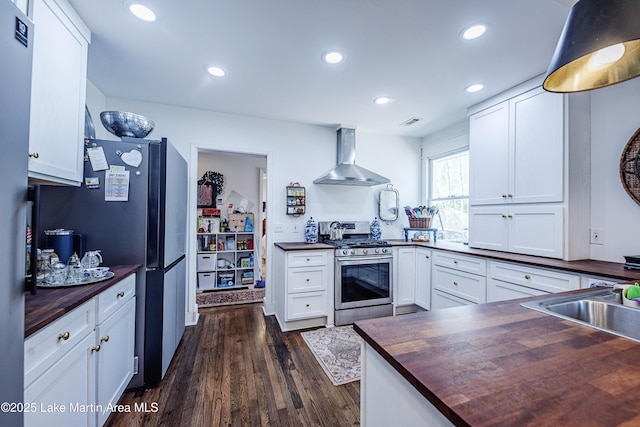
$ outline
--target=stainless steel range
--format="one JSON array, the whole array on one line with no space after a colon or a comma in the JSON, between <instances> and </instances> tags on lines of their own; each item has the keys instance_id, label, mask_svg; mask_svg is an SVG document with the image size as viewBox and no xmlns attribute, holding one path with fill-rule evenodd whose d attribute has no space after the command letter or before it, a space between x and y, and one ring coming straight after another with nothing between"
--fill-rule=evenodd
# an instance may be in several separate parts
<instances>
[{"instance_id":1,"label":"stainless steel range","mask_svg":"<svg viewBox=\"0 0 640 427\"><path fill-rule=\"evenodd\" d=\"M336 247L335 252L335 325L342 325L350 324L357 320L393 315L392 300L392 258L391 245L385 241L377 241L369 239L369 223L365 221L345 222L334 221L332 222L319 222L319 235L322 242Z\"/></svg>"}]
</instances>

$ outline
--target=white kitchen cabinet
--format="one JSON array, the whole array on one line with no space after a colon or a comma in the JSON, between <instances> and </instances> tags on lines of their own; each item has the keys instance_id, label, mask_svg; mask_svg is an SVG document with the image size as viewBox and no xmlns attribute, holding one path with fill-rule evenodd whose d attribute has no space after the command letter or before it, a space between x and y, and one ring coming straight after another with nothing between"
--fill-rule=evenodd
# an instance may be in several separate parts
<instances>
[{"instance_id":1,"label":"white kitchen cabinet","mask_svg":"<svg viewBox=\"0 0 640 427\"><path fill-rule=\"evenodd\" d=\"M469 245L473 247L556 258L562 258L563 251L564 207L553 204L548 205L542 204L533 206L527 205L510 206L506 205L474 207L470 209L470 228L475 231L470 234Z\"/></svg>"},{"instance_id":2,"label":"white kitchen cabinet","mask_svg":"<svg viewBox=\"0 0 640 427\"><path fill-rule=\"evenodd\" d=\"M584 93L565 95L548 93L539 87L543 78L539 77L523 84L469 109L470 117L470 210L469 247L489 249L572 260L588 258L589 252L590 202L589 198L590 172L590 128L589 95Z\"/></svg>"},{"instance_id":3,"label":"white kitchen cabinet","mask_svg":"<svg viewBox=\"0 0 640 427\"><path fill-rule=\"evenodd\" d=\"M393 248L395 265L393 270L394 272L394 282L396 285L394 291L394 296L393 300L396 307L400 306L411 305L415 303L416 281L416 251L415 247L400 247L398 248Z\"/></svg>"},{"instance_id":4,"label":"white kitchen cabinet","mask_svg":"<svg viewBox=\"0 0 640 427\"><path fill-rule=\"evenodd\" d=\"M135 328L135 275L130 275L27 338L24 345L25 359L25 402L35 402L38 410L25 412L24 420L25 426L40 426L45 425L58 426L102 426L111 413L100 410L116 403L133 375Z\"/></svg>"},{"instance_id":5,"label":"white kitchen cabinet","mask_svg":"<svg viewBox=\"0 0 640 427\"><path fill-rule=\"evenodd\" d=\"M514 263L489 261L489 278L487 290L487 302L491 302L565 291L580 289L580 276L549 269L537 268L521 264Z\"/></svg>"},{"instance_id":6,"label":"white kitchen cabinet","mask_svg":"<svg viewBox=\"0 0 640 427\"><path fill-rule=\"evenodd\" d=\"M135 298L130 298L112 315L96 327L96 345L100 348L97 354L97 404L104 408L115 405L133 376L134 360L134 334L131 332L135 330ZM97 426L103 425L111 411L97 411Z\"/></svg>"},{"instance_id":7,"label":"white kitchen cabinet","mask_svg":"<svg viewBox=\"0 0 640 427\"><path fill-rule=\"evenodd\" d=\"M24 413L24 427L59 426L96 426L96 415L94 411L88 409L95 401L95 375L96 357L94 348L94 331L79 340L76 346L59 358L53 366L48 369L24 390L24 402L35 404L36 407ZM73 410L72 405L77 409Z\"/></svg>"},{"instance_id":8,"label":"white kitchen cabinet","mask_svg":"<svg viewBox=\"0 0 640 427\"><path fill-rule=\"evenodd\" d=\"M282 330L285 331L317 326L326 326L333 325L334 314L333 305L333 284L334 278L333 249L327 250L301 250L287 251L277 248L274 259L275 267L273 277L275 285L276 316Z\"/></svg>"},{"instance_id":9,"label":"white kitchen cabinet","mask_svg":"<svg viewBox=\"0 0 640 427\"><path fill-rule=\"evenodd\" d=\"M435 288L432 292L432 310L436 310L457 307L476 304L468 300L454 296L448 293L441 291Z\"/></svg>"},{"instance_id":10,"label":"white kitchen cabinet","mask_svg":"<svg viewBox=\"0 0 640 427\"><path fill-rule=\"evenodd\" d=\"M486 302L486 261L480 257L467 256L445 251L433 251L432 280L432 308L437 309L470 304L477 304Z\"/></svg>"},{"instance_id":11,"label":"white kitchen cabinet","mask_svg":"<svg viewBox=\"0 0 640 427\"><path fill-rule=\"evenodd\" d=\"M93 348L95 339L94 330L96 318L96 302L93 298L40 330L26 339L24 344L25 378L24 402L34 403L38 406L34 410L24 411L24 426L61 425L95 425L95 414L79 411L71 412L69 407L70 403L87 406L95 402L95 367L96 360Z\"/></svg>"},{"instance_id":12,"label":"white kitchen cabinet","mask_svg":"<svg viewBox=\"0 0 640 427\"><path fill-rule=\"evenodd\" d=\"M416 280L415 295L415 304L426 310L431 310L431 282L432 272L431 251L421 247L417 247L415 251L416 256L415 273Z\"/></svg>"},{"instance_id":13,"label":"white kitchen cabinet","mask_svg":"<svg viewBox=\"0 0 640 427\"><path fill-rule=\"evenodd\" d=\"M84 149L84 126L88 45L90 41L90 31L66 0L34 0L30 16L35 25L34 37L29 152L29 176L31 180L76 185L80 185L83 179Z\"/></svg>"},{"instance_id":14,"label":"white kitchen cabinet","mask_svg":"<svg viewBox=\"0 0 640 427\"><path fill-rule=\"evenodd\" d=\"M484 204L498 204L506 202L509 189L509 174L510 166L509 143L509 102L505 101L470 116L469 128L470 150L469 164L470 182L470 201L471 205Z\"/></svg>"},{"instance_id":15,"label":"white kitchen cabinet","mask_svg":"<svg viewBox=\"0 0 640 427\"><path fill-rule=\"evenodd\" d=\"M563 198L563 101L562 97L545 91L541 88L536 88L523 94L472 115L470 119L470 204L475 205L485 204L561 202Z\"/></svg>"},{"instance_id":16,"label":"white kitchen cabinet","mask_svg":"<svg viewBox=\"0 0 640 427\"><path fill-rule=\"evenodd\" d=\"M494 278L489 278L487 286L487 302L492 302L509 300L547 294L547 292L525 287L511 283L493 279Z\"/></svg>"}]
</instances>

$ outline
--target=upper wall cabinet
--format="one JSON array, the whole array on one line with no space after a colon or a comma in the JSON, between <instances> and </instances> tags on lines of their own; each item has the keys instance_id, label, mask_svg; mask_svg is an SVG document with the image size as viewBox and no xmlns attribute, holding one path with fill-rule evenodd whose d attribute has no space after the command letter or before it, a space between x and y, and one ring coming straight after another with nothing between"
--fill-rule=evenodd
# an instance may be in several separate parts
<instances>
[{"instance_id":1,"label":"upper wall cabinet","mask_svg":"<svg viewBox=\"0 0 640 427\"><path fill-rule=\"evenodd\" d=\"M83 173L83 156L85 107L88 45L90 41L90 31L66 0L33 0L31 18L35 23L32 81L29 156L29 176L32 181L38 181L72 185L80 185Z\"/></svg>"},{"instance_id":2,"label":"upper wall cabinet","mask_svg":"<svg viewBox=\"0 0 640 427\"><path fill-rule=\"evenodd\" d=\"M470 116L470 145L471 149L470 162L470 201L472 205L489 204L518 203L559 202L563 201L563 162L564 158L563 137L563 96L546 92L541 88L537 88Z\"/></svg>"},{"instance_id":3,"label":"upper wall cabinet","mask_svg":"<svg viewBox=\"0 0 640 427\"><path fill-rule=\"evenodd\" d=\"M545 92L540 86L542 79L536 78L470 109L470 214L469 245L473 247L567 259L580 259L589 257L590 195L590 101L588 93L564 95Z\"/></svg>"}]
</instances>

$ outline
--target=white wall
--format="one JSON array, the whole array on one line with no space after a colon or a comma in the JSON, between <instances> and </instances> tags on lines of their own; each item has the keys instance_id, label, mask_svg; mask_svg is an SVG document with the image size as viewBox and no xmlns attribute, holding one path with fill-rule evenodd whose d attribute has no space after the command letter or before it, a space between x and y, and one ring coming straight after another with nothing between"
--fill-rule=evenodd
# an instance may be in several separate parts
<instances>
[{"instance_id":1,"label":"white wall","mask_svg":"<svg viewBox=\"0 0 640 427\"><path fill-rule=\"evenodd\" d=\"M267 156L267 195L267 241L304 241L304 225L311 215L317 221L338 219L371 221L377 214L377 194L382 186L362 187L314 185L312 181L335 165L337 145L336 128L261 119L117 98L105 98L97 89L89 91L87 105L101 108L134 112L154 120L156 126L149 138L168 137L190 164L190 178L195 183L199 178L197 168L197 152L210 150L257 154ZM420 200L420 139L416 138L380 135L356 131L356 163L388 178L399 191L401 206L418 204ZM307 188L307 215L299 217L287 216L285 208L285 187L292 182L298 182ZM193 321L198 317L195 302L196 277L195 268L195 232L188 248L189 261L187 309ZM399 221L390 226L384 225L383 238L401 238L404 224ZM272 286L267 282L265 309L267 313L274 313ZM195 230L195 202L192 202L189 214L189 230ZM275 234L273 224L282 224L284 232ZM267 250L267 257L270 262L273 258L271 245ZM190 191L190 200L195 201L195 184ZM92 112L97 127L102 125L95 118L100 112ZM299 232L293 232L292 224L297 224ZM273 271L274 265L269 265L266 270ZM109 133L108 139L118 139Z\"/></svg>"},{"instance_id":2,"label":"white wall","mask_svg":"<svg viewBox=\"0 0 640 427\"><path fill-rule=\"evenodd\" d=\"M624 262L623 255L635 255L640 253L640 206L627 195L621 183L619 172L619 162L624 147L640 126L640 116L638 106L638 94L640 94L640 78L623 83L592 91L591 96L591 133L591 151L591 227L602 229L604 233L604 245L591 245L591 258L605 261Z\"/></svg>"}]
</instances>

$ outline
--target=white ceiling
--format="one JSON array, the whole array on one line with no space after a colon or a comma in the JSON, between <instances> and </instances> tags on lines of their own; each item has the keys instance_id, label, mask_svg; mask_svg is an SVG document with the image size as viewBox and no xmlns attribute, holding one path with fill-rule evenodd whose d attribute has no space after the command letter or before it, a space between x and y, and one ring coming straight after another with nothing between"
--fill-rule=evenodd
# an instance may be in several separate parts
<instances>
[{"instance_id":1,"label":"white ceiling","mask_svg":"<svg viewBox=\"0 0 640 427\"><path fill-rule=\"evenodd\" d=\"M468 107L519 83L546 71L572 0L155 0L139 0L155 9L158 19L153 23L143 22L130 15L123 0L68 0L92 31L88 77L107 97L115 97L251 116L329 126L347 125L371 132L421 137L465 119ZM478 22L488 23L489 29L485 36L474 41L461 41L461 29ZM339 49L347 55L342 64L332 66L321 62L321 54L330 49ZM222 66L229 74L224 78L214 78L204 71L211 65ZM473 83L483 83L485 90L469 95L463 88ZM373 104L373 99L381 94L391 97L393 102L383 106ZM422 118L421 122L408 127L399 125L412 117Z\"/></svg>"}]
</instances>

